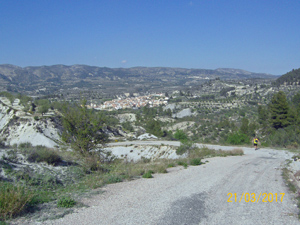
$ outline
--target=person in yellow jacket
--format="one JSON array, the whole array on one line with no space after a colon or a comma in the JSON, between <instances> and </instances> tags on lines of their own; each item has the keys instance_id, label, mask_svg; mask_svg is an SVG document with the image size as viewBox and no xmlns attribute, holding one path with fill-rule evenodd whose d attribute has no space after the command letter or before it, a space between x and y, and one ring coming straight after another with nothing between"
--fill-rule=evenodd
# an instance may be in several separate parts
<instances>
[{"instance_id":1,"label":"person in yellow jacket","mask_svg":"<svg viewBox=\"0 0 300 225\"><path fill-rule=\"evenodd\" d=\"M257 147L259 140L256 136L253 140L253 143L256 151L258 148Z\"/></svg>"}]
</instances>

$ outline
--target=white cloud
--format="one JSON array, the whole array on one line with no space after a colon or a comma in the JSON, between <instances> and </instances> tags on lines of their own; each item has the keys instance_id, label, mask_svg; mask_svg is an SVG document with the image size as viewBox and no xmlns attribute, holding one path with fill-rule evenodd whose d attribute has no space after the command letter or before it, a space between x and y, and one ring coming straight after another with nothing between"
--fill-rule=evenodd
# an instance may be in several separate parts
<instances>
[{"instance_id":1,"label":"white cloud","mask_svg":"<svg viewBox=\"0 0 300 225\"><path fill-rule=\"evenodd\" d=\"M123 64L127 63L127 60L122 60L121 63Z\"/></svg>"}]
</instances>

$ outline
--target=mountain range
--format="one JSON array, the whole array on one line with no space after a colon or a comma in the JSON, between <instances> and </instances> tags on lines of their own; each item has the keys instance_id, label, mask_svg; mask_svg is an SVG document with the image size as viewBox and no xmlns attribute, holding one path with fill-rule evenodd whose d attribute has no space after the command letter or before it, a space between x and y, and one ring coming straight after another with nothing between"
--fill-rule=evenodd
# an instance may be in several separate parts
<instances>
[{"instance_id":1,"label":"mountain range","mask_svg":"<svg viewBox=\"0 0 300 225\"><path fill-rule=\"evenodd\" d=\"M104 89L113 87L123 91L134 86L136 91L141 87L148 87L183 86L200 84L210 79L219 79L223 80L242 79L260 78L267 79L278 78L270 74L249 72L244 70L237 69L221 68L213 70L209 69L192 69L180 68L158 67L144 67L122 68L116 68L100 67L84 65L73 65L69 66L65 65L39 66L20 67L8 64L2 64L0 67L0 86L3 90L8 89L8 91L34 91L43 88L47 88L52 91L64 88L98 88L100 87Z\"/></svg>"}]
</instances>

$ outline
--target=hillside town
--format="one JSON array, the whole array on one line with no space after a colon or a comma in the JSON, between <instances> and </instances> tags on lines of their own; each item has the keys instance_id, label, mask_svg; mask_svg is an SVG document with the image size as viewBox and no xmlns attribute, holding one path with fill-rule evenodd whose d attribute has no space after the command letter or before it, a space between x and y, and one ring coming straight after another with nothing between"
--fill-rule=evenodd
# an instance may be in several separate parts
<instances>
[{"instance_id":1,"label":"hillside town","mask_svg":"<svg viewBox=\"0 0 300 225\"><path fill-rule=\"evenodd\" d=\"M147 105L149 105L149 107L156 107L162 105L167 105L168 103L169 98L165 96L166 95L159 93L161 94L152 94L144 96L133 97L123 98L119 97L118 99L114 99L110 101L105 101L103 104L99 105L92 103L88 106L88 108L92 108L98 110L115 110L129 108L138 108L143 107Z\"/></svg>"}]
</instances>

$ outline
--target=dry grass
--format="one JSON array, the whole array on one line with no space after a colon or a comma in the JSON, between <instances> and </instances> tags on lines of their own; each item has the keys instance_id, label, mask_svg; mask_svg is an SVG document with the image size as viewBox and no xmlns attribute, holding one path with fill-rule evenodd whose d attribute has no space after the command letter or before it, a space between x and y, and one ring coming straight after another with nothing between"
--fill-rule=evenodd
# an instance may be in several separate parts
<instances>
[{"instance_id":1,"label":"dry grass","mask_svg":"<svg viewBox=\"0 0 300 225\"><path fill-rule=\"evenodd\" d=\"M7 183L0 183L0 219L4 220L8 218L12 218L14 216L19 214L25 207L28 202L30 202L33 197L33 194L21 186L16 186L16 187L11 184Z\"/></svg>"},{"instance_id":2,"label":"dry grass","mask_svg":"<svg viewBox=\"0 0 300 225\"><path fill-rule=\"evenodd\" d=\"M239 148L236 148L230 151L217 150L213 150L206 147L199 148L195 148L189 152L188 158L176 159L158 159L154 161L148 160L142 160L135 162L121 161L115 164L115 165L111 172L128 180L134 179L140 177L148 171L152 171L155 173L167 173L167 168L171 167L170 165L174 166L179 165L186 165L192 164L196 160L201 161L201 159L212 157L220 156L225 157L227 156L242 155L244 154L243 150ZM199 166L202 163L198 163Z\"/></svg>"},{"instance_id":3,"label":"dry grass","mask_svg":"<svg viewBox=\"0 0 300 225\"><path fill-rule=\"evenodd\" d=\"M242 149L240 148L234 148L233 150L227 151L229 155L233 155L231 156L238 155L244 155L244 153Z\"/></svg>"},{"instance_id":4,"label":"dry grass","mask_svg":"<svg viewBox=\"0 0 300 225\"><path fill-rule=\"evenodd\" d=\"M126 161L118 163L115 168L114 172L118 174L123 176L124 178L129 180L142 176L145 172L150 170L154 172L155 173L167 173L166 169L169 163L169 160L157 160L154 162L151 161L147 163L145 163L141 160L142 161L134 162L126 162Z\"/></svg>"},{"instance_id":5,"label":"dry grass","mask_svg":"<svg viewBox=\"0 0 300 225\"><path fill-rule=\"evenodd\" d=\"M244 154L243 150L240 148L236 148L232 150L227 151L223 150L216 150L210 149L204 146L200 148L194 148L191 152L190 150L189 157L190 159L197 158L202 158L200 159L206 158L219 156L224 157L229 156L242 155Z\"/></svg>"}]
</instances>

